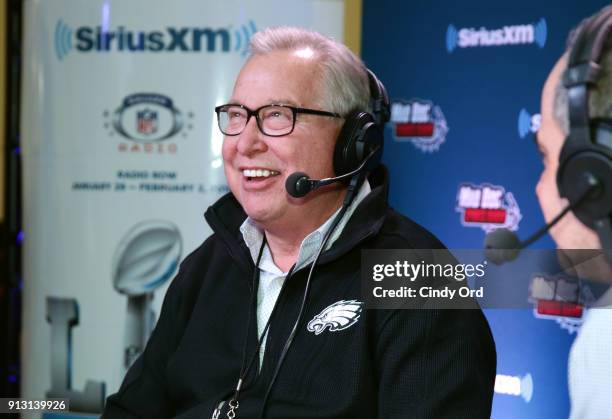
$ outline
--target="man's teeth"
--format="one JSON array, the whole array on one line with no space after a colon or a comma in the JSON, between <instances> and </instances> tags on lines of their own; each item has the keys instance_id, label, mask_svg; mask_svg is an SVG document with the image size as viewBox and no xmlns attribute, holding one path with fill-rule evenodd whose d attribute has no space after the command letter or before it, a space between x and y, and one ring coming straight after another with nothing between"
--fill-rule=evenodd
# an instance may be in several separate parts
<instances>
[{"instance_id":1,"label":"man's teeth","mask_svg":"<svg viewBox=\"0 0 612 419\"><path fill-rule=\"evenodd\" d=\"M263 169L245 169L242 174L246 177L267 177L274 176L280 174L280 172L271 170Z\"/></svg>"}]
</instances>

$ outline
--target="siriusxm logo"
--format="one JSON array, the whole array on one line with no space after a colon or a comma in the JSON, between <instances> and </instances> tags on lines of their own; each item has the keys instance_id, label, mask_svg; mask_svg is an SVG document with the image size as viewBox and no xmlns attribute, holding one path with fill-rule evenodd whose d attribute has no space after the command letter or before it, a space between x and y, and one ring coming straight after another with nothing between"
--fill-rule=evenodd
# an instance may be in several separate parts
<instances>
[{"instance_id":1,"label":"siriusxm logo","mask_svg":"<svg viewBox=\"0 0 612 419\"><path fill-rule=\"evenodd\" d=\"M519 113L518 120L518 131L520 138L525 138L529 134L535 134L539 130L541 123L541 117L540 113L531 115L527 110L523 108Z\"/></svg>"},{"instance_id":2,"label":"siriusxm logo","mask_svg":"<svg viewBox=\"0 0 612 419\"><path fill-rule=\"evenodd\" d=\"M250 38L257 30L256 25L252 20L236 29L232 29L231 25L225 28L195 27L167 27L161 30L146 31L129 29L123 26L119 26L113 30L108 30L100 26L83 26L73 29L60 18L55 26L54 44L57 57L61 61L72 51L81 53L102 52L150 52L154 53L169 52L222 52L226 53L235 52L242 55L246 55Z\"/></svg>"},{"instance_id":3,"label":"siriusxm logo","mask_svg":"<svg viewBox=\"0 0 612 419\"><path fill-rule=\"evenodd\" d=\"M448 26L446 34L446 46L448 53L451 53L457 48L515 45L536 44L541 48L545 46L547 38L547 26L545 18L541 18L537 23L533 24L505 26L498 29L489 29L482 27L480 29L470 28L462 28L458 30L452 23Z\"/></svg>"}]
</instances>

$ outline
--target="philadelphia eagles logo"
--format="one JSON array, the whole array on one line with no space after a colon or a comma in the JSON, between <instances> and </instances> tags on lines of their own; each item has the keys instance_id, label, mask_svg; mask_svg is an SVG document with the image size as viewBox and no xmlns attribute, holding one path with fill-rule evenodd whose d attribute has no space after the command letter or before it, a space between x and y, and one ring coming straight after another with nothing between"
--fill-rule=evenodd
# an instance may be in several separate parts
<instances>
[{"instance_id":1,"label":"philadelphia eagles logo","mask_svg":"<svg viewBox=\"0 0 612 419\"><path fill-rule=\"evenodd\" d=\"M343 330L348 328L353 325L358 321L362 310L363 302L355 300L346 301L342 300L332 304L326 308L319 314L314 317L307 325L307 330L313 332L317 335L321 334L327 327L331 333L332 332Z\"/></svg>"}]
</instances>

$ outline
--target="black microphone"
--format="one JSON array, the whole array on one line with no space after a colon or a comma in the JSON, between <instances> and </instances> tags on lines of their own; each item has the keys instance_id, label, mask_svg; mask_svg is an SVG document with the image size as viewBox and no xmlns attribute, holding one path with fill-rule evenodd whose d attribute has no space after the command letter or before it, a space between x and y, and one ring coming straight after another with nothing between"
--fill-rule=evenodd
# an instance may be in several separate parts
<instances>
[{"instance_id":1,"label":"black microphone","mask_svg":"<svg viewBox=\"0 0 612 419\"><path fill-rule=\"evenodd\" d=\"M311 191L317 188L318 181L310 179L306 173L300 172L295 172L289 176L286 180L285 186L288 193L293 197L303 197Z\"/></svg>"},{"instance_id":2,"label":"black microphone","mask_svg":"<svg viewBox=\"0 0 612 419\"><path fill-rule=\"evenodd\" d=\"M593 184L572 204L568 204L551 222L546 224L522 242L515 233L505 228L495 230L485 236L485 257L496 265L515 260L518 256L521 250L529 246L540 238L562 219L569 211L573 210L585 200L589 196L591 192L597 188L598 184Z\"/></svg>"},{"instance_id":3,"label":"black microphone","mask_svg":"<svg viewBox=\"0 0 612 419\"><path fill-rule=\"evenodd\" d=\"M292 173L286 180L285 186L288 193L290 196L297 198L303 197L312 191L320 187L344 180L362 172L373 157L382 149L378 146L366 157L359 167L352 171L340 176L320 179L311 179L306 173L300 172Z\"/></svg>"}]
</instances>

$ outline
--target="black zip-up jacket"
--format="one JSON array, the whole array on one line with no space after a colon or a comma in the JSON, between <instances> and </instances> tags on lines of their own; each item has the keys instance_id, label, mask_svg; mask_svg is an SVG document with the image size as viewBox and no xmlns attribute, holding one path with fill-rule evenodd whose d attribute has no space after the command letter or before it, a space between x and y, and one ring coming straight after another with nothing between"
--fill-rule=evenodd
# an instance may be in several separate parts
<instances>
[{"instance_id":1,"label":"black zip-up jacket","mask_svg":"<svg viewBox=\"0 0 612 419\"><path fill-rule=\"evenodd\" d=\"M331 331L329 327L318 334L308 330L307 324L327 307L338 301L362 300L360 278L360 250L396 248L426 249L443 248L442 244L426 230L388 207L386 169L380 168L369 177L373 190L360 204L338 239L329 250L323 253L315 269L304 315L266 404L265 417L270 419L317 418L388 418L477 419L490 417L496 366L495 348L487 322L480 310L363 310L354 324L342 330ZM167 292L159 320L143 354L129 370L119 391L108 398L103 418L210 418L219 402L233 393L243 361L247 320L251 317L246 349L249 359L256 350L255 308L251 303L255 266L238 230L246 215L233 196L228 193L207 210L206 218L215 233L185 259ZM261 371L256 360L238 399L237 419L260 418L263 399L283 347L298 314L308 270L303 267L286 280L277 302L278 306L272 316ZM228 418L225 409L220 417Z\"/></svg>"}]
</instances>

